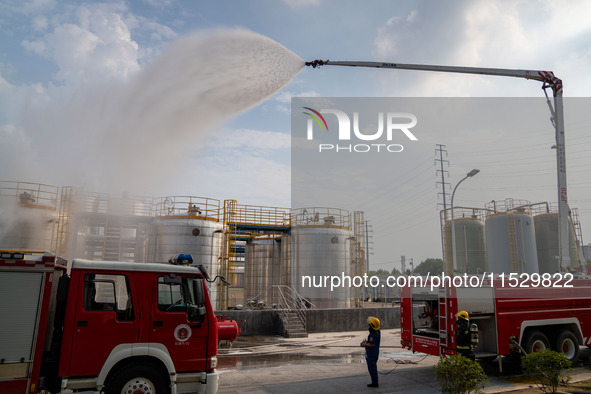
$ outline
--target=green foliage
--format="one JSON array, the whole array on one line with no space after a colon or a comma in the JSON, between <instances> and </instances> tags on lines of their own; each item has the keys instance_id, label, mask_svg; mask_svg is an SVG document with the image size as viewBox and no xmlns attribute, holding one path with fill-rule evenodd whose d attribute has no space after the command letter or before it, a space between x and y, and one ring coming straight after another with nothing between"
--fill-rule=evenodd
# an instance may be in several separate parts
<instances>
[{"instance_id":1,"label":"green foliage","mask_svg":"<svg viewBox=\"0 0 591 394\"><path fill-rule=\"evenodd\" d=\"M386 270L382 269L378 269L377 271L368 271L367 273L368 277L373 276L387 276L391 274Z\"/></svg>"},{"instance_id":2,"label":"green foliage","mask_svg":"<svg viewBox=\"0 0 591 394\"><path fill-rule=\"evenodd\" d=\"M432 276L435 275L440 275L443 271L443 260L438 258L428 258L422 262L413 270L413 274L417 274L422 276L426 276L429 272Z\"/></svg>"},{"instance_id":3,"label":"green foliage","mask_svg":"<svg viewBox=\"0 0 591 394\"><path fill-rule=\"evenodd\" d=\"M559 385L565 385L569 382L571 378L568 374L572 371L571 364L564 354L553 351L549 349L529 354L523 358L521 364L524 374L535 381L542 392L547 393L556 393Z\"/></svg>"},{"instance_id":4,"label":"green foliage","mask_svg":"<svg viewBox=\"0 0 591 394\"><path fill-rule=\"evenodd\" d=\"M455 355L448 358L441 357L438 363L435 367L435 373L439 384L443 393L450 393L459 394L475 392L480 392L488 380L487 376L482 368L478 363L460 355Z\"/></svg>"},{"instance_id":5,"label":"green foliage","mask_svg":"<svg viewBox=\"0 0 591 394\"><path fill-rule=\"evenodd\" d=\"M390 274L390 275L394 276L398 276L401 275L400 269L399 271L397 268L393 268Z\"/></svg>"}]
</instances>

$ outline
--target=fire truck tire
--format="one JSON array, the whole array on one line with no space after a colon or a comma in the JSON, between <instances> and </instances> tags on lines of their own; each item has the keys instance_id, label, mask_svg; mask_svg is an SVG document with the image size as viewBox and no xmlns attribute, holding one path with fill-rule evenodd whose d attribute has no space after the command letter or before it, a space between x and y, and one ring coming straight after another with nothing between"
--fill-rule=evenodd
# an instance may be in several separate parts
<instances>
[{"instance_id":1,"label":"fire truck tire","mask_svg":"<svg viewBox=\"0 0 591 394\"><path fill-rule=\"evenodd\" d=\"M563 330L558 337L555 344L555 350L560 353L563 353L566 357L572 364L576 363L579 357L579 343L575 335L569 330Z\"/></svg>"},{"instance_id":2,"label":"fire truck tire","mask_svg":"<svg viewBox=\"0 0 591 394\"><path fill-rule=\"evenodd\" d=\"M140 364L136 365L132 364L121 368L110 380L105 391L106 394L126 394L130 393L139 394L143 393L148 394L170 394L170 387L166 377L158 368L150 364Z\"/></svg>"},{"instance_id":3,"label":"fire truck tire","mask_svg":"<svg viewBox=\"0 0 591 394\"><path fill-rule=\"evenodd\" d=\"M525 348L526 353L529 354L535 352L544 350L550 348L550 343L546 335L539 331L534 331L528 336Z\"/></svg>"}]
</instances>

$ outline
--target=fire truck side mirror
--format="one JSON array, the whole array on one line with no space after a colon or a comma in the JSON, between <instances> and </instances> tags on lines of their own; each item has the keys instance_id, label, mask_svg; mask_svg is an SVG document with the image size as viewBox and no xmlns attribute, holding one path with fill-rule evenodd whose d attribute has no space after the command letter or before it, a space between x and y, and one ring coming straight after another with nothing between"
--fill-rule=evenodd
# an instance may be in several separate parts
<instances>
[{"instance_id":1,"label":"fire truck side mirror","mask_svg":"<svg viewBox=\"0 0 591 394\"><path fill-rule=\"evenodd\" d=\"M197 279L193 281L193 292L195 296L195 303L197 306L201 306L205 304L204 290L203 285L203 280Z\"/></svg>"},{"instance_id":2,"label":"fire truck side mirror","mask_svg":"<svg viewBox=\"0 0 591 394\"><path fill-rule=\"evenodd\" d=\"M204 265L198 265L197 267L201 273L202 273L205 278L205 279L209 281L210 277L209 273L207 269Z\"/></svg>"},{"instance_id":3,"label":"fire truck side mirror","mask_svg":"<svg viewBox=\"0 0 591 394\"><path fill-rule=\"evenodd\" d=\"M202 279L194 279L193 282L193 293L195 297L195 303L197 306L196 312L198 320L202 321L205 315L207 314L207 310L205 306L204 284Z\"/></svg>"}]
</instances>

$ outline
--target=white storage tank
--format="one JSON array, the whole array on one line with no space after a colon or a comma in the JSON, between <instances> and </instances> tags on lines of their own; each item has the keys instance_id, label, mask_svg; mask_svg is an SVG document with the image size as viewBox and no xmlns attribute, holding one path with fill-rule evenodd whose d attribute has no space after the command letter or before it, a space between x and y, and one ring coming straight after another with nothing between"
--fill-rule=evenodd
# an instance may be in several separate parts
<instances>
[{"instance_id":1,"label":"white storage tank","mask_svg":"<svg viewBox=\"0 0 591 394\"><path fill-rule=\"evenodd\" d=\"M485 230L485 225L483 221L476 217L464 217L454 218L457 269L458 273L481 274L488 271ZM445 257L446 261L452 262L453 260L451 221L448 221L445 226L446 255Z\"/></svg>"},{"instance_id":2,"label":"white storage tank","mask_svg":"<svg viewBox=\"0 0 591 394\"><path fill-rule=\"evenodd\" d=\"M488 266L488 270L497 274L522 273L538 273L538 262L534 221L532 216L526 213L516 212L491 213L486 219L485 224L486 243Z\"/></svg>"},{"instance_id":3,"label":"white storage tank","mask_svg":"<svg viewBox=\"0 0 591 394\"><path fill-rule=\"evenodd\" d=\"M35 183L3 181L0 184L0 249L56 252L56 235L58 220L58 187Z\"/></svg>"},{"instance_id":4,"label":"white storage tank","mask_svg":"<svg viewBox=\"0 0 591 394\"><path fill-rule=\"evenodd\" d=\"M146 261L151 262L166 262L173 256L182 253L191 254L194 260L194 265L203 264L208 270L212 279L220 273L220 266L223 224L220 219L219 210L219 200L208 199L199 197L163 197L155 200L154 205L155 217L150 227L148 239L148 249ZM218 308L218 281L210 285L210 295L214 308Z\"/></svg>"},{"instance_id":5,"label":"white storage tank","mask_svg":"<svg viewBox=\"0 0 591 394\"><path fill-rule=\"evenodd\" d=\"M558 213L546 213L537 215L534 218L539 268L540 273L555 273L560 272L557 256L559 255ZM569 243L570 267L579 267L580 263L577 251L576 238L571 218L568 219L569 227Z\"/></svg>"},{"instance_id":6,"label":"white storage tank","mask_svg":"<svg viewBox=\"0 0 591 394\"><path fill-rule=\"evenodd\" d=\"M292 282L298 293L308 300L318 308L351 308L352 285L345 283L331 290L331 282L325 283L323 278L333 276L341 278L353 276L352 265L352 231L350 227L350 216L348 212L343 210L330 208L307 208L292 210L291 249L291 262ZM302 283L304 278L311 278Z\"/></svg>"},{"instance_id":7,"label":"white storage tank","mask_svg":"<svg viewBox=\"0 0 591 394\"><path fill-rule=\"evenodd\" d=\"M272 286L290 285L285 279L288 272L289 266L284 258L282 251L284 244L281 237L275 238L266 237L264 238L256 238L246 243L245 270L245 278L244 282L245 296L246 300L255 298L259 301L264 301L267 307L280 303L278 292ZM287 243L286 247L290 247Z\"/></svg>"}]
</instances>

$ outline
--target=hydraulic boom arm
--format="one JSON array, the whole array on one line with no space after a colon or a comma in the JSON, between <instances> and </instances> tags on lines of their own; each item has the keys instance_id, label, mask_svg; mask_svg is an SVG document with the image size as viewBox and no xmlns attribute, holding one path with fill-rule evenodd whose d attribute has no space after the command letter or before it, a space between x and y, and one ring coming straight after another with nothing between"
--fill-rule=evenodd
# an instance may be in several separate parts
<instances>
[{"instance_id":1,"label":"hydraulic boom arm","mask_svg":"<svg viewBox=\"0 0 591 394\"><path fill-rule=\"evenodd\" d=\"M544 91L548 88L552 88L554 100L554 107L548 97L548 103L552 115L552 119L555 129L559 212L559 247L558 266L562 270L568 270L570 266L568 219L570 211L568 206L565 151L564 119L563 104L563 88L561 79L557 78L551 71L504 69L490 68L448 66L373 62L315 60L305 64L314 68L326 65L397 69L459 73L513 77L536 80L542 82Z\"/></svg>"}]
</instances>

